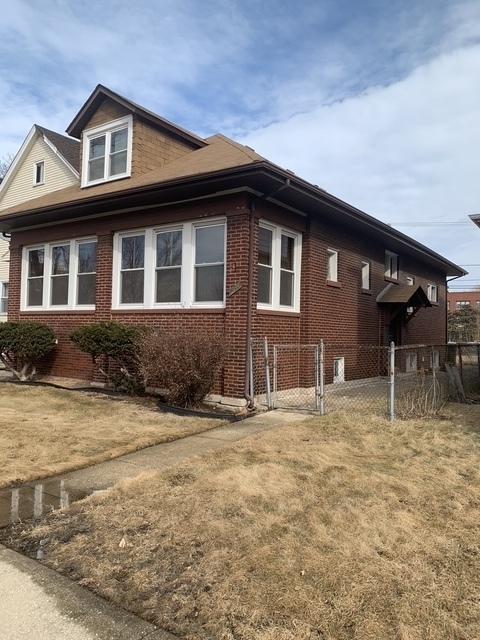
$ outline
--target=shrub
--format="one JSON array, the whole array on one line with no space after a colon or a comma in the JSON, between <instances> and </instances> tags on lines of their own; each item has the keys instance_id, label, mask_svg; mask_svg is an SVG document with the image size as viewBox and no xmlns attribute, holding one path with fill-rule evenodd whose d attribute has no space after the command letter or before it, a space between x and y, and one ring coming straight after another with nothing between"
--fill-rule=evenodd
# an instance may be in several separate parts
<instances>
[{"instance_id":1,"label":"shrub","mask_svg":"<svg viewBox=\"0 0 480 640\"><path fill-rule=\"evenodd\" d=\"M8 322L0 324L0 359L19 381L25 382L32 379L36 372L35 363L55 347L56 341L54 333L48 326L32 322Z\"/></svg>"},{"instance_id":2,"label":"shrub","mask_svg":"<svg viewBox=\"0 0 480 640\"><path fill-rule=\"evenodd\" d=\"M166 333L160 330L152 330L144 334L139 341L138 362L140 372L146 385L157 387L165 391L165 399L171 404L183 407L194 407L199 405L210 391L213 385L215 377L222 365L225 354L225 346L223 338L217 335L190 332L180 328Z\"/></svg>"},{"instance_id":3,"label":"shrub","mask_svg":"<svg viewBox=\"0 0 480 640\"><path fill-rule=\"evenodd\" d=\"M136 359L137 343L140 333L140 329L113 322L101 322L80 327L71 334L70 338L78 347L82 351L90 355L94 364L98 366L100 373L116 388L120 388L135 393L139 391L141 387L138 381L137 358Z\"/></svg>"}]
</instances>

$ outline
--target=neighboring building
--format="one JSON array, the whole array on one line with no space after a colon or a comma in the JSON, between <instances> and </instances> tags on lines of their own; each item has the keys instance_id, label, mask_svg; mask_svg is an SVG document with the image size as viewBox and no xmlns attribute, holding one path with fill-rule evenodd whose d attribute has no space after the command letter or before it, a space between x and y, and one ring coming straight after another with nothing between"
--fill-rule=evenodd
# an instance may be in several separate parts
<instances>
[{"instance_id":1,"label":"neighboring building","mask_svg":"<svg viewBox=\"0 0 480 640\"><path fill-rule=\"evenodd\" d=\"M79 179L79 155L80 145L78 141L36 125L34 125L21 146L4 178L0 183L0 212L6 208L21 204L52 192L77 184ZM9 283L9 263L8 240L0 235L0 321L5 321L7 317L7 307Z\"/></svg>"},{"instance_id":2,"label":"neighboring building","mask_svg":"<svg viewBox=\"0 0 480 640\"><path fill-rule=\"evenodd\" d=\"M449 291L447 295L447 308L449 312L454 312L459 310L459 309L467 307L480 312L480 290L476 291L468 290L470 291Z\"/></svg>"},{"instance_id":3,"label":"neighboring building","mask_svg":"<svg viewBox=\"0 0 480 640\"><path fill-rule=\"evenodd\" d=\"M0 322L6 321L7 317L8 287L9 260L8 241L0 233Z\"/></svg>"},{"instance_id":4,"label":"neighboring building","mask_svg":"<svg viewBox=\"0 0 480 640\"><path fill-rule=\"evenodd\" d=\"M391 338L400 343L444 343L446 339L446 277L465 275L462 269L426 247L310 183L266 160L249 148L218 134L204 140L99 85L67 128L68 135L81 141L81 168L78 183L0 212L0 229L11 234L10 319L34 319L51 325L60 341L45 370L52 375L90 379L94 375L90 359L77 351L68 336L78 325L111 319L131 324L153 325L166 330L181 325L195 331L215 331L224 334L230 353L216 391L225 396L242 398L246 392L249 338L267 336L272 343L311 344L323 339L340 346L326 366L329 372L343 355L341 345L386 345ZM355 365L345 360L347 370Z\"/></svg>"}]
</instances>

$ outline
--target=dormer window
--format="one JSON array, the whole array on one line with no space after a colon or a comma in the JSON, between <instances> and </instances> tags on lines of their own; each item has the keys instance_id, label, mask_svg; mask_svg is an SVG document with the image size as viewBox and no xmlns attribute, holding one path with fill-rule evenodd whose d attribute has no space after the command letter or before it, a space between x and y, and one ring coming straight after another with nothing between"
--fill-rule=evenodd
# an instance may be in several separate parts
<instances>
[{"instance_id":1,"label":"dormer window","mask_svg":"<svg viewBox=\"0 0 480 640\"><path fill-rule=\"evenodd\" d=\"M33 169L33 182L34 186L40 185L44 184L45 180L45 166L43 160L35 163Z\"/></svg>"},{"instance_id":2,"label":"dormer window","mask_svg":"<svg viewBox=\"0 0 480 640\"><path fill-rule=\"evenodd\" d=\"M130 176L131 172L132 126L132 116L127 117L83 132L83 152L82 187L93 185Z\"/></svg>"}]
</instances>

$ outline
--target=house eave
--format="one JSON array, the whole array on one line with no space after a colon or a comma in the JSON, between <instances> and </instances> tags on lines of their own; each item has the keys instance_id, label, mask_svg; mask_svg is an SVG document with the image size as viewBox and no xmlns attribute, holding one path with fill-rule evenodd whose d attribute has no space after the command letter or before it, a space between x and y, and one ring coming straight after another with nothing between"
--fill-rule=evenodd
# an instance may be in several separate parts
<instances>
[{"instance_id":1,"label":"house eave","mask_svg":"<svg viewBox=\"0 0 480 640\"><path fill-rule=\"evenodd\" d=\"M347 220L352 228L375 235L392 249L405 250L423 259L447 276L464 276L467 272L457 265L415 240L323 190L266 161L259 161L246 165L182 177L159 183L139 186L104 194L94 194L88 198L12 214L0 218L0 230L9 232L28 225L39 225L55 222L65 222L81 216L116 214L120 202L122 210L143 205L162 204L209 196L214 197L219 193L234 189L250 190L264 198L288 209L312 216L322 215L338 224Z\"/></svg>"}]
</instances>

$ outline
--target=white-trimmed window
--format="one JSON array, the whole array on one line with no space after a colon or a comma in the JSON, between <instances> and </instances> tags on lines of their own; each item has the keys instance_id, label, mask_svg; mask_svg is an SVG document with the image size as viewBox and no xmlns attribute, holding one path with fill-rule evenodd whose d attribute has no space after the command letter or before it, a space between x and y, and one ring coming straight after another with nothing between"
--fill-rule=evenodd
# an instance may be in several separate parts
<instances>
[{"instance_id":1,"label":"white-trimmed window","mask_svg":"<svg viewBox=\"0 0 480 640\"><path fill-rule=\"evenodd\" d=\"M387 250L385 253L385 277L396 280L398 279L398 255L392 252Z\"/></svg>"},{"instance_id":2,"label":"white-trimmed window","mask_svg":"<svg viewBox=\"0 0 480 640\"><path fill-rule=\"evenodd\" d=\"M132 116L128 116L104 125L83 131L82 187L93 185L130 176L131 172L132 138Z\"/></svg>"},{"instance_id":3,"label":"white-trimmed window","mask_svg":"<svg viewBox=\"0 0 480 640\"><path fill-rule=\"evenodd\" d=\"M332 282L338 282L338 251L334 249L327 249L327 281Z\"/></svg>"},{"instance_id":4,"label":"white-trimmed window","mask_svg":"<svg viewBox=\"0 0 480 640\"><path fill-rule=\"evenodd\" d=\"M459 309L471 306L469 301L457 301L456 304L456 308Z\"/></svg>"},{"instance_id":5,"label":"white-trimmed window","mask_svg":"<svg viewBox=\"0 0 480 640\"><path fill-rule=\"evenodd\" d=\"M117 309L212 307L223 307L225 303L225 279L226 225L224 219L218 220L191 222L116 234L114 240L113 287L113 306Z\"/></svg>"},{"instance_id":6,"label":"white-trimmed window","mask_svg":"<svg viewBox=\"0 0 480 640\"><path fill-rule=\"evenodd\" d=\"M437 303L438 301L438 286L435 284L430 283L427 287L427 295L430 302Z\"/></svg>"},{"instance_id":7,"label":"white-trimmed window","mask_svg":"<svg viewBox=\"0 0 480 640\"><path fill-rule=\"evenodd\" d=\"M33 186L41 185L45 183L45 164L43 160L35 162L33 168Z\"/></svg>"},{"instance_id":8,"label":"white-trimmed window","mask_svg":"<svg viewBox=\"0 0 480 640\"><path fill-rule=\"evenodd\" d=\"M23 256L22 277L21 306L22 310L55 310L82 309L87 310L95 308L96 273L96 255L97 241L93 238L64 241L24 248Z\"/></svg>"},{"instance_id":9,"label":"white-trimmed window","mask_svg":"<svg viewBox=\"0 0 480 640\"><path fill-rule=\"evenodd\" d=\"M417 353L412 351L413 352L406 352L405 357L406 358L405 365L406 369L405 367L406 372L413 372L417 371Z\"/></svg>"},{"instance_id":10,"label":"white-trimmed window","mask_svg":"<svg viewBox=\"0 0 480 640\"><path fill-rule=\"evenodd\" d=\"M7 314L8 306L8 282L0 282L0 315L4 315Z\"/></svg>"},{"instance_id":11,"label":"white-trimmed window","mask_svg":"<svg viewBox=\"0 0 480 640\"><path fill-rule=\"evenodd\" d=\"M407 276L406 279L406 284L409 286L414 286L415 284L415 278L412 276Z\"/></svg>"},{"instance_id":12,"label":"white-trimmed window","mask_svg":"<svg viewBox=\"0 0 480 640\"><path fill-rule=\"evenodd\" d=\"M261 222L259 226L258 255L257 274L258 278L257 291L257 306L260 308L295 311L299 311L300 295L301 236L302 235L266 222Z\"/></svg>"},{"instance_id":13,"label":"white-trimmed window","mask_svg":"<svg viewBox=\"0 0 480 640\"><path fill-rule=\"evenodd\" d=\"M371 265L369 261L362 261L361 266L361 288L364 290L370 290L371 286Z\"/></svg>"}]
</instances>

